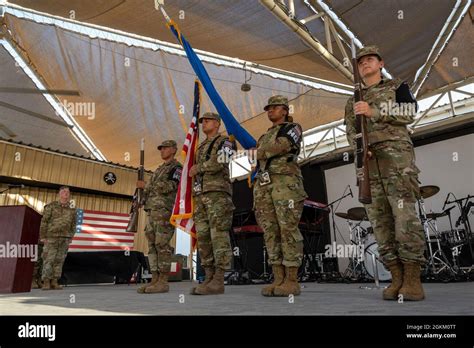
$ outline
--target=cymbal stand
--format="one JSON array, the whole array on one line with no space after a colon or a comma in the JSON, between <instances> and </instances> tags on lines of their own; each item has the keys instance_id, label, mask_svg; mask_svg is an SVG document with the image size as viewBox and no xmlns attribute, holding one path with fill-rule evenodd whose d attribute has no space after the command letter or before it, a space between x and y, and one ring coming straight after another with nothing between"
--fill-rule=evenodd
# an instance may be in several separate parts
<instances>
[{"instance_id":1,"label":"cymbal stand","mask_svg":"<svg viewBox=\"0 0 474 348\"><path fill-rule=\"evenodd\" d=\"M349 264L344 273L342 277L351 280L357 280L355 281L366 280L367 276L365 269L363 266L363 260L360 255L358 256L354 256L349 258ZM349 231L351 244L357 246L357 250L364 250L365 233L363 236L363 228L361 225L362 221L361 221L354 225L353 221L347 220L349 227Z\"/></svg>"},{"instance_id":2,"label":"cymbal stand","mask_svg":"<svg viewBox=\"0 0 474 348\"><path fill-rule=\"evenodd\" d=\"M376 286L360 286L361 289L371 290L374 289L378 290L379 289L384 289L387 287L385 286L380 286L378 271L378 267L377 262L378 256L369 250L368 251L369 255L370 254L374 272L374 285Z\"/></svg>"},{"instance_id":3,"label":"cymbal stand","mask_svg":"<svg viewBox=\"0 0 474 348\"><path fill-rule=\"evenodd\" d=\"M424 205L424 200L422 196L418 200L419 217L423 226L426 241L428 248L429 254L429 258L427 264L426 263L425 275L431 274L437 276L444 270L449 271L452 275L456 275L455 271L450 264L446 256L442 250L441 247L439 235L437 228L436 221L433 225L427 217ZM434 236L437 244L437 250L433 252L433 249L430 240L430 229L434 232Z\"/></svg>"}]
</instances>

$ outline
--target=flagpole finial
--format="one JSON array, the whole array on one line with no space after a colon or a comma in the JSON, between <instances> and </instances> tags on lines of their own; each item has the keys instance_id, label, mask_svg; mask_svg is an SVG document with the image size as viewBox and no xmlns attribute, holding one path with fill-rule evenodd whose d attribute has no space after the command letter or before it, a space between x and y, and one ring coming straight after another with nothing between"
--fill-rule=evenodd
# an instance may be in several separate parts
<instances>
[{"instance_id":1,"label":"flagpole finial","mask_svg":"<svg viewBox=\"0 0 474 348\"><path fill-rule=\"evenodd\" d=\"M155 5L155 9L158 10L159 10L160 6L164 6L164 0L154 0Z\"/></svg>"},{"instance_id":2,"label":"flagpole finial","mask_svg":"<svg viewBox=\"0 0 474 348\"><path fill-rule=\"evenodd\" d=\"M164 8L164 0L155 0L155 8L157 11L160 10L165 18L168 24L171 22L171 18L169 17Z\"/></svg>"}]
</instances>

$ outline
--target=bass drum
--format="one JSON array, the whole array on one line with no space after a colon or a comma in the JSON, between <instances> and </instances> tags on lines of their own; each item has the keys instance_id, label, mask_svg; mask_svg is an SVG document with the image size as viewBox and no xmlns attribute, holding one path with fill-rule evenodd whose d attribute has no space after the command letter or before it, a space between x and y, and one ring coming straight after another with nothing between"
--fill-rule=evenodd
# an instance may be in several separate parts
<instances>
[{"instance_id":1,"label":"bass drum","mask_svg":"<svg viewBox=\"0 0 474 348\"><path fill-rule=\"evenodd\" d=\"M368 275L374 280L374 274L373 255L375 255L376 263L377 265L378 277L380 281L391 281L391 274L384 266L379 260L378 245L374 238L373 235L369 235L365 243L364 256L364 266L366 270Z\"/></svg>"}]
</instances>

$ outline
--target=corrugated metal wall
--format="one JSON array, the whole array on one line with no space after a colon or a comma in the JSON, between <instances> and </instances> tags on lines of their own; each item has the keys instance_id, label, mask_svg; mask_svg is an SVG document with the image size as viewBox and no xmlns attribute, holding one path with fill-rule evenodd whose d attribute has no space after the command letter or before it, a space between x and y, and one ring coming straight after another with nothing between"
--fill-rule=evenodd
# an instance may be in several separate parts
<instances>
[{"instance_id":1,"label":"corrugated metal wall","mask_svg":"<svg viewBox=\"0 0 474 348\"><path fill-rule=\"evenodd\" d=\"M34 186L35 182L39 182L70 186L101 191L104 195L97 195L72 191L72 197L75 201L77 208L120 213L129 213L131 200L126 198L108 197L106 193L133 195L137 178L136 170L126 168L61 154L4 141L0 141L0 176L31 181L23 188L12 188L6 193L0 195L0 205L27 205L42 214L45 204L58 199L58 190ZM141 210L138 231L135 237L134 246L135 250L147 253L148 249L147 242L143 232L146 220L144 211ZM116 175L118 181L113 185L108 185L103 181L104 174L110 171ZM175 236L171 244L175 247ZM1 187L6 188L6 184Z\"/></svg>"},{"instance_id":2,"label":"corrugated metal wall","mask_svg":"<svg viewBox=\"0 0 474 348\"><path fill-rule=\"evenodd\" d=\"M113 193L133 195L137 175L135 170L71 156L3 141L0 141L0 157L1 161L0 172L0 176L5 176L63 185L67 185ZM114 173L118 179L114 185L109 185L104 182L103 177L109 171Z\"/></svg>"}]
</instances>

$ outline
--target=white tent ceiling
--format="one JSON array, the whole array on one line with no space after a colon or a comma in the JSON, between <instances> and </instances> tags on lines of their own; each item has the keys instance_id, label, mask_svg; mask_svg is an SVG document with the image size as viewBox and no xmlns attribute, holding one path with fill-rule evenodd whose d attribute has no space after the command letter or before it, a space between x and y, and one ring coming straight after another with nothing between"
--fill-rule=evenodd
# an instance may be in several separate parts
<instances>
[{"instance_id":1,"label":"white tent ceiling","mask_svg":"<svg viewBox=\"0 0 474 348\"><path fill-rule=\"evenodd\" d=\"M223 1L203 0L165 0L167 13L175 20L194 48L245 60L306 75L343 83L350 82L332 68L264 7L256 0ZM379 44L391 74L412 83L418 68L422 66L455 5L465 6L467 0L458 3L454 0L376 0L332 0L326 1L335 13L364 44ZM175 39L163 23L162 15L154 7L153 0L11 0L10 2L29 8L67 18L73 15L77 20L165 41L176 43ZM305 24L312 35L322 42L326 41L324 23L319 19ZM294 0L296 18L302 19L315 13L308 8L315 1ZM467 15L463 31L456 33L460 40L467 43L472 34L472 18ZM465 44L462 51L474 55L474 47ZM472 60L463 63L466 70L473 67ZM342 60L342 54L335 48L334 55ZM427 80L427 89L434 89ZM451 82L449 78L443 82Z\"/></svg>"},{"instance_id":2,"label":"white tent ceiling","mask_svg":"<svg viewBox=\"0 0 474 348\"><path fill-rule=\"evenodd\" d=\"M188 125L192 108L192 94L195 76L186 58L165 52L131 46L106 40L96 39L53 26L15 17L7 14L5 20L12 33L12 39L28 56L30 62L48 84L56 89L79 90L81 97L58 97L63 104L94 103L95 115L76 114L74 118L108 160L129 165L137 165L136 156L132 156L129 162L124 162L128 155L137 151L138 139L145 137L147 145L147 166L151 167L160 161L156 147L162 140L172 138L181 143ZM304 85L259 74L252 74L252 90L246 94L239 89L245 76L241 70L225 66L206 64L207 69L222 97L239 121L257 138L270 126L262 109L268 97L275 94L287 94L292 101L295 118L307 129L339 119L348 96L310 88ZM203 91L202 112L213 109Z\"/></svg>"},{"instance_id":3,"label":"white tent ceiling","mask_svg":"<svg viewBox=\"0 0 474 348\"><path fill-rule=\"evenodd\" d=\"M153 149L157 143L166 138L182 139L190 116L194 75L185 57L160 50L154 50L92 37L53 25L6 14L5 21L14 41L23 52L38 73L51 88L76 89L81 92L81 97L66 97L68 102L95 103L95 119L77 116L76 120L108 160L136 166L136 159L124 163L124 154L136 151L139 137L145 136L148 146L147 166L151 167L159 163L159 156ZM341 83L350 83L256 0L226 1L196 0L177 1L166 0L165 4L167 12L175 20L194 48L241 59L275 68ZM326 2L354 34L364 43L374 43L380 46L390 73L411 82L428 57L432 47L455 5L465 5L468 0L402 0L378 1L335 0ZM204 63L224 100L237 118L256 138L269 126L261 109L271 94L287 94L293 102L296 117L305 130L342 118L346 95L313 88L307 85L271 77L264 74L252 74L252 92L241 93L240 86L244 79L244 72L237 68L209 63ZM160 13L156 11L152 0L12 0L11 3L54 15L115 29L151 38L175 43ZM450 83L461 81L474 75L472 55L474 57L472 18L466 14L457 31L435 63L421 90L421 95ZM324 22L315 19L305 25L314 37L325 43ZM300 19L314 14L307 6L315 1L295 1L296 16ZM459 59L458 69L452 69L447 65L455 56ZM203 105L204 111L211 108L206 95ZM339 59L343 59L337 48L333 54ZM185 114L179 114L180 105L184 105ZM127 58L131 66L123 64Z\"/></svg>"}]
</instances>

